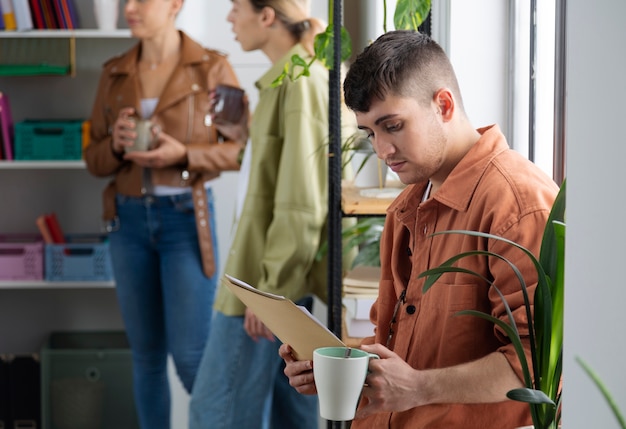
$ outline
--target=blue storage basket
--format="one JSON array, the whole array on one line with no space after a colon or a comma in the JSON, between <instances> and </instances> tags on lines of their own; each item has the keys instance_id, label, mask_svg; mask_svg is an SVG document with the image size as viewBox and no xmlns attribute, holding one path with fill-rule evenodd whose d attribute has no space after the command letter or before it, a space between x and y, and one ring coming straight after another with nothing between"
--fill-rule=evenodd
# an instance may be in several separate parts
<instances>
[{"instance_id":1,"label":"blue storage basket","mask_svg":"<svg viewBox=\"0 0 626 429\"><path fill-rule=\"evenodd\" d=\"M45 276L47 281L113 281L113 276L108 241L105 236L95 235L68 235L66 244L47 244L45 251Z\"/></svg>"}]
</instances>

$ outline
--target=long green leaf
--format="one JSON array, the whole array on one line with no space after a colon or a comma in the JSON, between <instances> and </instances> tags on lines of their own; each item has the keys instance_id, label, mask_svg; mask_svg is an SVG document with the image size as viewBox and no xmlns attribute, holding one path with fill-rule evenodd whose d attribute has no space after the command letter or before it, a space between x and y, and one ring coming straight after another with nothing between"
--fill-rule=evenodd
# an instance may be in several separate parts
<instances>
[{"instance_id":1,"label":"long green leaf","mask_svg":"<svg viewBox=\"0 0 626 429\"><path fill-rule=\"evenodd\" d=\"M611 409L621 428L626 429L626 421L613 397L607 387L601 379L599 375L594 371L588 363L578 356L576 356L575 359L581 366L594 383L599 390Z\"/></svg>"},{"instance_id":2,"label":"long green leaf","mask_svg":"<svg viewBox=\"0 0 626 429\"><path fill-rule=\"evenodd\" d=\"M426 18L431 8L431 0L398 0L395 11L394 18L394 25L397 30L417 30Z\"/></svg>"},{"instance_id":3,"label":"long green leaf","mask_svg":"<svg viewBox=\"0 0 626 429\"><path fill-rule=\"evenodd\" d=\"M507 392L507 397L513 400L524 402L532 404L549 404L556 408L555 402L546 395L543 391L539 390L532 389L526 388L518 388Z\"/></svg>"}]
</instances>

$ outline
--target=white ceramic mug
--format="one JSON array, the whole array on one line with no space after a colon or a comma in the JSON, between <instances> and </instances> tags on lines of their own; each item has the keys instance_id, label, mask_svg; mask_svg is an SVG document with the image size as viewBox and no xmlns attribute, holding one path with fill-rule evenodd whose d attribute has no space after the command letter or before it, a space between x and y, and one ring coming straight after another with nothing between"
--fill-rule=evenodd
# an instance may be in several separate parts
<instances>
[{"instance_id":1,"label":"white ceramic mug","mask_svg":"<svg viewBox=\"0 0 626 429\"><path fill-rule=\"evenodd\" d=\"M333 421L345 421L352 420L355 416L356 409L368 370L369 360L373 358L378 359L378 356L361 350L352 348L348 357L346 357L347 347L325 347L314 350L313 363L313 371L318 397L320 416L325 419Z\"/></svg>"}]
</instances>

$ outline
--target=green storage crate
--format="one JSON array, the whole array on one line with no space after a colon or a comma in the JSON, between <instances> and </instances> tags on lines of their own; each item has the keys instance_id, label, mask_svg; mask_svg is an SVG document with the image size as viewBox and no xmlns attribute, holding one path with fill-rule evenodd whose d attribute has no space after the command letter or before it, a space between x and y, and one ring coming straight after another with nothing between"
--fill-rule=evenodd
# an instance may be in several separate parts
<instances>
[{"instance_id":1,"label":"green storage crate","mask_svg":"<svg viewBox=\"0 0 626 429\"><path fill-rule=\"evenodd\" d=\"M109 332L52 332L41 350L41 385L42 429L67 429L78 428L101 429L138 429L133 393L131 353L125 333L118 331Z\"/></svg>"},{"instance_id":2,"label":"green storage crate","mask_svg":"<svg viewBox=\"0 0 626 429\"><path fill-rule=\"evenodd\" d=\"M33 120L25 120L15 124L15 160L82 160L82 120L61 120L55 121Z\"/></svg>"}]
</instances>

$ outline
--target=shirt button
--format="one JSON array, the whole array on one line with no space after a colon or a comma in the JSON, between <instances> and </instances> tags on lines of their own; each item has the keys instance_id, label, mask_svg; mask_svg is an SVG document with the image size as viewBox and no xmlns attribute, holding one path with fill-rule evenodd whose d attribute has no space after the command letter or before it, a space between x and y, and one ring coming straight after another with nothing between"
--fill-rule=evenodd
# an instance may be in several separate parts
<instances>
[{"instance_id":1,"label":"shirt button","mask_svg":"<svg viewBox=\"0 0 626 429\"><path fill-rule=\"evenodd\" d=\"M410 305L406 307L406 312L411 315L415 313L416 311L416 307L414 305Z\"/></svg>"},{"instance_id":2,"label":"shirt button","mask_svg":"<svg viewBox=\"0 0 626 429\"><path fill-rule=\"evenodd\" d=\"M190 174L188 170L183 170L181 173L181 178L186 181L187 180L189 180Z\"/></svg>"},{"instance_id":3,"label":"shirt button","mask_svg":"<svg viewBox=\"0 0 626 429\"><path fill-rule=\"evenodd\" d=\"M206 220L202 219L199 223L200 223L201 227L204 227L202 228L206 227L207 223L206 224Z\"/></svg>"},{"instance_id":4,"label":"shirt button","mask_svg":"<svg viewBox=\"0 0 626 429\"><path fill-rule=\"evenodd\" d=\"M193 87L191 88L193 92L194 90L194 92L199 91L200 88L199 85L194 83L192 86Z\"/></svg>"}]
</instances>

